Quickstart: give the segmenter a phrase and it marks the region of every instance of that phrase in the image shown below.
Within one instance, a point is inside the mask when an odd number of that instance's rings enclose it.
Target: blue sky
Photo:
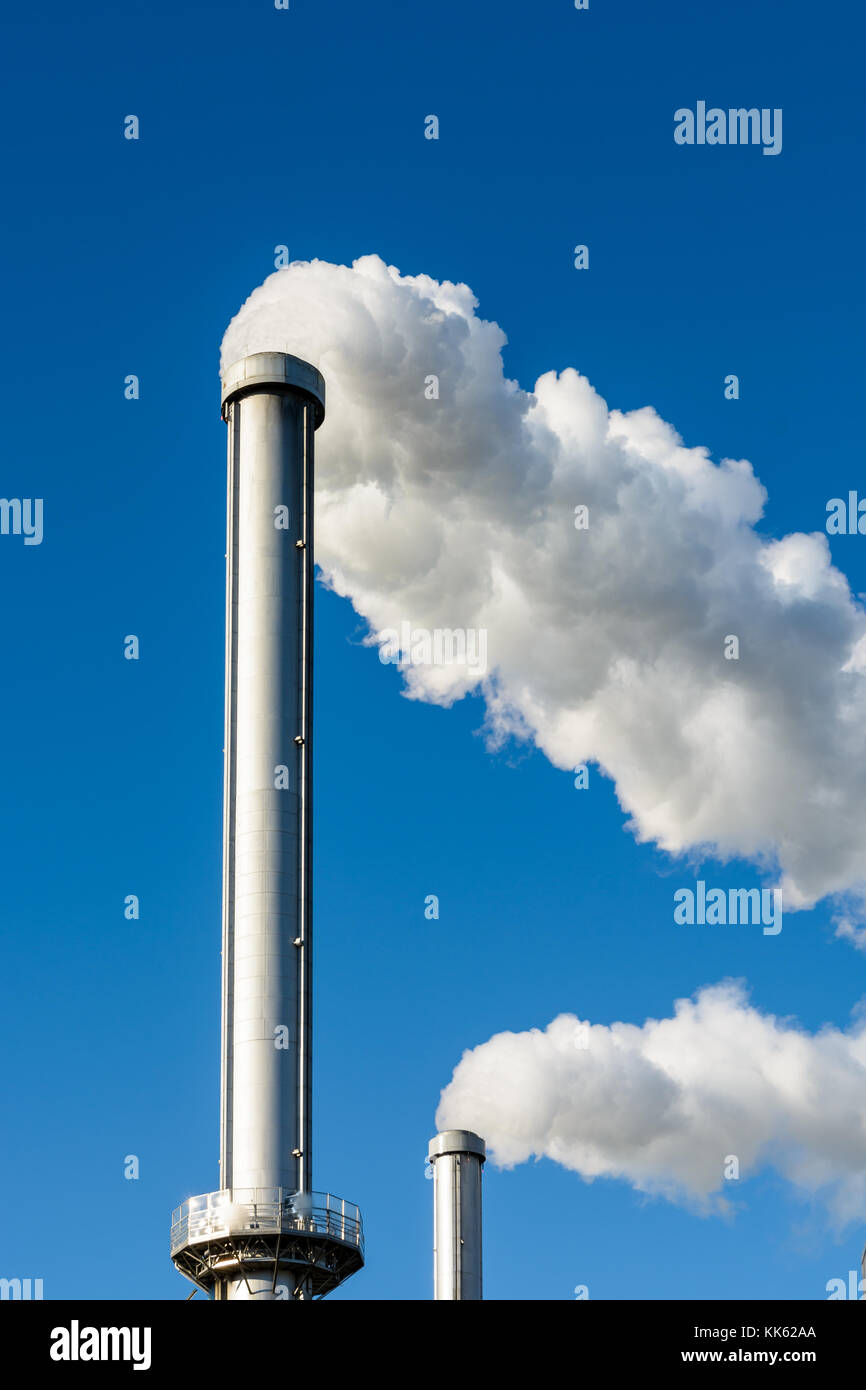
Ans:
[[[170,1211],[185,1196],[217,1186],[225,453],[217,371],[223,329],[286,243],[293,258],[345,262],[374,251],[405,272],[465,281],[508,334],[506,370],[528,388],[542,371],[576,365],[615,408],[652,405],[692,444],[751,461],[769,493],[763,531],[822,530],[826,502],[862,477],[861,13],[850,5],[735,1],[719,8],[595,0],[580,14],[567,4],[356,5],[295,0],[287,13],[256,5],[49,5],[5,20],[8,73],[0,91],[6,140],[4,496],[45,498],[44,544],[0,537],[4,622],[2,853],[4,896],[0,1024],[3,1045],[0,1274],[44,1277],[46,1297],[182,1298],[189,1289],[167,1258]],[[431,1192],[423,1166],[437,1100],[463,1050],[502,1030],[542,1027],[563,1010],[603,1022],[667,1016],[674,999],[727,976],[743,977],[761,1010],[844,1027],[865,988],[862,956],[834,938],[827,906],[788,918],[782,937],[685,935],[671,923],[671,876],[686,872],[629,834],[609,783],[583,798],[538,752],[485,749],[477,698],[445,710],[402,699],[399,676],[360,643],[365,628],[347,602],[320,589],[316,624],[316,1184],[362,1205],[369,1265],[337,1298],[428,1298],[431,1285]],[[568,1300],[582,1283],[594,1297],[823,1298],[826,1281],[858,1265],[864,1232],[835,1233],[771,1171],[741,1182],[733,1219],[710,1218],[542,1163],[485,1174],[486,1296]],[[784,152],[676,147],[673,110],[700,100],[784,108]],[[866,587],[861,538],[837,537],[831,552],[856,591]],[[720,884],[755,881],[753,867],[706,865]],[[99,1239],[57,1241],[57,1211]],[[590,272],[572,269],[574,244],[591,246]],[[140,635],[141,661],[123,661],[122,638]],[[141,921],[123,920],[125,894],[141,896]],[[126,113],[141,117],[140,141],[121,138]],[[422,139],[426,113],[440,115],[440,141]],[[125,374],[141,377],[141,400],[123,400]],[[741,400],[723,399],[726,373],[739,374]],[[128,1153],[141,1157],[140,1181],[122,1178]],[[429,892],[443,904],[438,923],[422,913]]]

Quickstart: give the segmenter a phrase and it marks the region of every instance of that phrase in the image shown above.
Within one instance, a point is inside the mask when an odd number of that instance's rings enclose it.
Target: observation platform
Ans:
[[[361,1214],[358,1206],[327,1193],[295,1192],[280,1188],[224,1190],[189,1198],[172,1213],[171,1256],[177,1270],[210,1296],[218,1281],[243,1279],[248,1275],[273,1274],[272,1290],[289,1275],[309,1287],[311,1298],[322,1298],[364,1265],[364,1240]]]

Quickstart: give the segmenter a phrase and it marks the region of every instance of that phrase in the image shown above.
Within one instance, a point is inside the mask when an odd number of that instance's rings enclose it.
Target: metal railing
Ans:
[[[356,1248],[363,1254],[364,1242],[361,1213],[356,1205],[326,1193],[309,1192],[301,1193],[279,1188],[225,1190],[191,1197],[172,1212],[171,1254],[191,1243],[210,1239],[250,1233],[304,1233],[312,1235],[326,1235]]]

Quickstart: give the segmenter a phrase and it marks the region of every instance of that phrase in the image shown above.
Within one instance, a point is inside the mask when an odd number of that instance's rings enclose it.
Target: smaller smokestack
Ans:
[[[450,1130],[436,1135],[429,1143],[428,1160],[433,1168],[434,1206],[434,1300],[482,1300],[482,1167],[486,1158],[486,1147],[483,1139],[470,1131]]]

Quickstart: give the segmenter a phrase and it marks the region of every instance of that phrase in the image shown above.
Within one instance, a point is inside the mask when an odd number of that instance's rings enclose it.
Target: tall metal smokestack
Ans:
[[[312,1190],[312,905],[312,858],[313,490],[314,432],[324,418],[325,382],[313,366],[284,353],[256,353],[232,365],[222,379],[222,415],[228,426],[228,478],[222,987],[221,1190],[188,1200],[173,1214],[171,1250],[177,1268],[215,1299],[307,1299],[323,1296],[364,1264],[361,1214],[352,1204]]]
[[[470,1131],[452,1130],[440,1133],[429,1142],[428,1159],[433,1168],[434,1206],[434,1300],[482,1300],[482,1167],[486,1158],[485,1142]]]

